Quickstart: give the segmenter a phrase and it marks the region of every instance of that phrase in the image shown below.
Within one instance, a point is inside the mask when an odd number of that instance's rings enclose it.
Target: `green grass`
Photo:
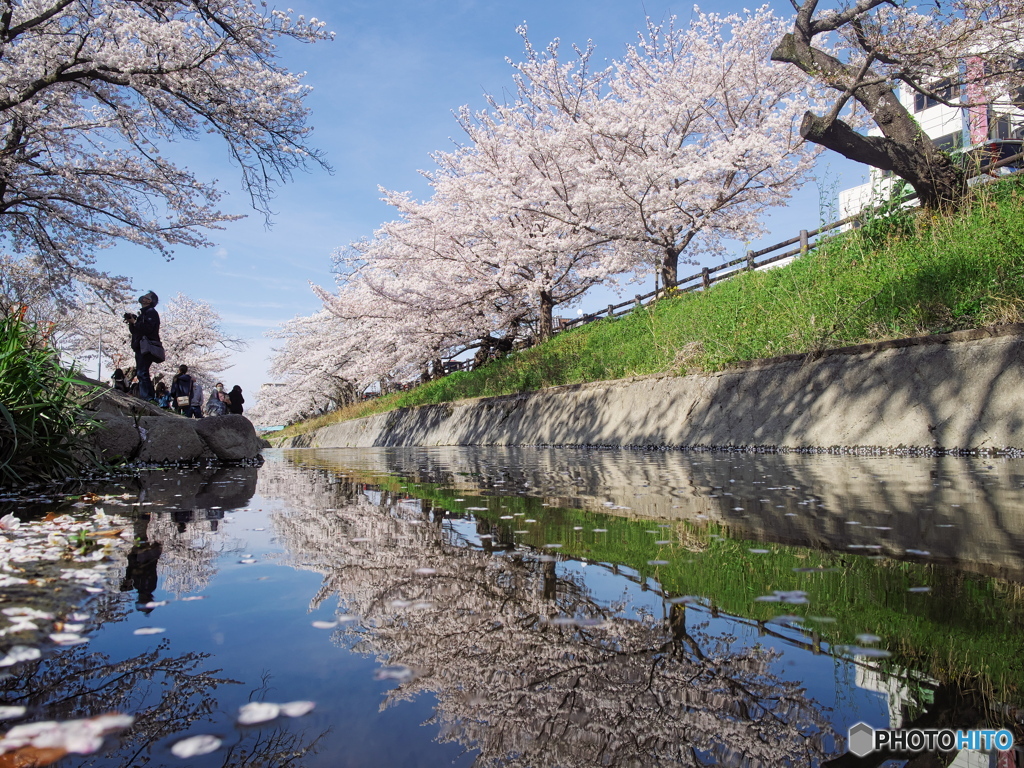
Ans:
[[[549,342],[515,353],[472,372],[461,372],[379,400],[289,428],[282,436],[301,433],[325,424],[397,408],[535,390],[546,387],[661,373],[681,374],[719,370],[742,361],[796,353],[807,353],[858,343],[934,333],[1024,320],[1024,180],[1013,178],[977,190],[972,205],[959,215],[941,218],[917,211],[878,218],[859,230],[840,235],[784,268],[739,274],[704,291],[692,292],[661,300],[618,319],[601,321],[560,334]]]
[[[81,404],[93,388],[79,381],[74,372],[63,369],[59,353],[52,344],[46,332],[16,315],[0,316],[0,486],[16,486],[35,481],[75,477],[85,462],[84,437],[96,425],[85,417]]]

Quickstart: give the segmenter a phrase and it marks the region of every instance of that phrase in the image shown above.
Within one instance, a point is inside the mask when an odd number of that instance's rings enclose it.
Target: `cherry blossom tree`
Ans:
[[[308,418],[353,402],[357,396],[356,386],[342,374],[348,358],[336,345],[342,334],[342,321],[330,312],[322,310],[310,316],[296,317],[266,335],[285,341],[284,345],[275,350],[268,373],[278,378],[278,382],[265,384],[260,388],[257,405],[246,414],[255,424],[268,425],[287,424],[300,419]]]
[[[782,36],[771,58],[794,65],[834,94],[826,112],[806,111],[800,129],[802,137],[854,160],[891,172],[911,183],[924,207],[941,208],[957,205],[966,191],[965,173],[927,139],[916,120],[898,98],[897,88],[905,88],[937,104],[986,108],[1024,85],[1024,73],[1020,64],[1024,49],[1024,5],[1018,2],[988,4],[972,0],[924,3],[916,7],[887,0],[862,0],[836,8],[821,6],[820,0],[791,0],[797,12],[790,32]],[[857,129],[857,113],[845,109],[854,104],[882,133],[878,136],[861,134]]]
[[[748,239],[760,231],[757,216],[768,206],[783,201],[809,170],[814,157],[796,133],[796,124],[809,104],[803,75],[789,67],[770,63],[768,55],[784,24],[766,9],[741,16],[700,15],[686,28],[651,26],[623,60],[604,70],[592,70],[593,47],[577,50],[567,63],[560,60],[557,41],[540,54],[526,41],[527,60],[516,65],[516,95],[507,105],[489,97],[487,109],[474,113],[464,107],[457,115],[469,141],[452,152],[435,154],[436,170],[424,173],[433,194],[423,202],[406,193],[383,191],[398,217],[336,256],[338,291],[314,287],[329,312],[342,321],[332,342],[342,377],[360,388],[382,379],[407,380],[455,352],[475,345],[511,347],[525,335],[547,339],[553,331],[553,307],[573,302],[588,289],[654,262],[668,286],[676,282],[679,256],[689,246],[713,252],[725,238]]]
[[[297,17],[245,0],[8,0],[0,3],[0,157],[0,246],[19,256],[30,255],[56,288],[72,278],[90,281],[104,276],[94,266],[96,251],[119,241],[132,242],[169,257],[174,245],[209,246],[204,232],[234,218],[217,210],[218,188],[162,155],[160,147],[176,139],[212,134],[223,140],[254,206],[267,215],[274,185],[308,164],[323,164],[318,153],[308,147],[307,109],[302,102],[309,88],[276,61],[275,41],[284,38],[310,42],[331,37],[320,20]]]
[[[815,158],[796,133],[796,124],[810,103],[803,76],[769,61],[769,53],[784,24],[765,6],[754,12],[727,16],[698,13],[687,27],[649,25],[606,80],[607,94],[595,99],[594,87],[584,87],[594,48],[576,49],[577,66],[568,68],[560,62],[557,41],[540,54],[527,43],[527,59],[517,65],[520,100],[540,110],[561,112],[575,137],[568,142],[578,155],[572,165],[587,171],[585,183],[573,190],[581,200],[614,202],[596,207],[597,219],[582,217],[575,223],[632,246],[657,266],[666,287],[677,283],[679,256],[688,248],[706,252],[719,252],[724,239],[748,240],[762,232],[759,217],[767,207],[783,203],[807,175]]]

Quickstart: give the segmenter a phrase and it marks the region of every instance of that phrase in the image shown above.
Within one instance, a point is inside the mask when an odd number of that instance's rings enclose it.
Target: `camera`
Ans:
[[[123,315],[123,322],[127,323],[131,323],[137,321],[137,315],[126,311]]]

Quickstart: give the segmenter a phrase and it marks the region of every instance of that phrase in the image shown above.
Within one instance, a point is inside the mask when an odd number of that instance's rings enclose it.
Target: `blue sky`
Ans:
[[[270,228],[251,207],[222,145],[214,141],[184,142],[174,150],[184,163],[219,182],[225,193],[222,210],[249,216],[210,234],[216,245],[209,249],[178,249],[173,262],[134,247],[120,246],[97,256],[100,267],[131,277],[141,291],[153,289],[165,300],[180,292],[210,303],[220,314],[229,334],[249,340],[249,349],[234,356],[234,367],[223,376],[226,385],[240,384],[251,400],[267,377],[267,358],[274,343],[262,334],[291,317],[310,314],[319,308],[308,282],[332,285],[330,252],[371,233],[392,214],[379,200],[378,185],[426,196],[428,190],[417,170],[430,167],[430,152],[451,147],[460,133],[451,111],[464,104],[482,107],[484,92],[498,94],[510,87],[512,71],[505,59],[521,60],[522,44],[515,27],[526,22],[533,45],[540,49],[557,36],[564,47],[594,40],[599,60],[617,58],[649,17],[659,21],[673,14],[688,20],[693,6],[659,0],[523,0],[514,3],[491,0],[293,0],[293,11],[325,20],[337,39],[313,45],[281,44],[281,62],[293,71],[306,72],[306,82],[315,88],[308,99],[313,146],[323,150],[334,172],[301,173],[277,191]],[[786,208],[772,212],[767,222],[772,234],[755,242],[765,244],[793,236],[800,229],[818,226],[822,201],[832,201],[837,191],[866,179],[864,168],[827,153],[818,165],[818,182],[808,184]],[[595,309],[617,299],[600,291],[584,302],[584,309]],[[744,9],[741,3],[721,2],[702,6],[707,11],[730,12]],[[640,290],[653,289],[653,279]]]

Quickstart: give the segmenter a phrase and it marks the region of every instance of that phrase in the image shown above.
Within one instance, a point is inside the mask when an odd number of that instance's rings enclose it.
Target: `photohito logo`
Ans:
[[[917,729],[899,730],[875,729],[863,722],[859,722],[848,729],[848,751],[856,756],[862,757],[876,750],[887,749],[900,752],[906,751],[915,752],[938,750],[946,752],[963,749],[1008,751],[1013,748],[1014,742],[1013,734],[1008,730],[981,730]]]

